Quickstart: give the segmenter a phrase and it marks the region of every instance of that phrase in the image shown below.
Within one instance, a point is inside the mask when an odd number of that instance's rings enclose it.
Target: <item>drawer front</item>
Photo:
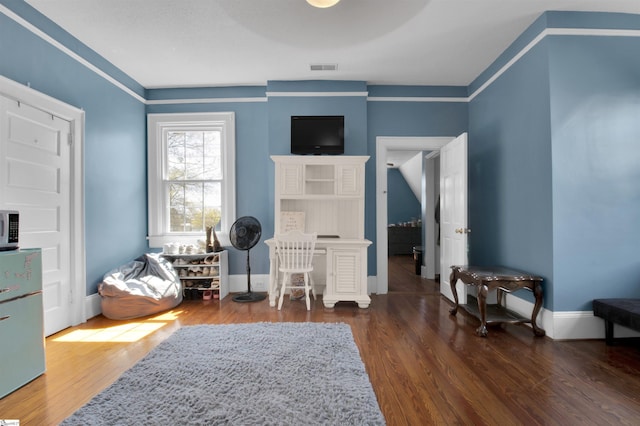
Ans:
[[[2,350],[0,356],[0,398],[24,385],[45,372],[44,336],[43,329],[43,308],[42,295],[41,293],[0,304],[0,342],[2,342]]]
[[[7,300],[26,294],[41,291],[42,289],[42,264],[41,253],[39,249],[34,249],[30,250],[23,250],[1,253],[0,256],[0,303]]]

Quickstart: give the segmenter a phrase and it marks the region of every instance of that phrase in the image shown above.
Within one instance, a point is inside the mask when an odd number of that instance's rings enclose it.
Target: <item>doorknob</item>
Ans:
[[[471,232],[471,229],[469,228],[456,228],[455,231],[455,233],[464,234],[466,233],[467,234]]]

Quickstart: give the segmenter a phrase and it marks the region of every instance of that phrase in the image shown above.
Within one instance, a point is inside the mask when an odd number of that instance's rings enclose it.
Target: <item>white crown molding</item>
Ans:
[[[247,102],[245,103],[260,102],[267,102],[268,99],[265,97],[254,97],[250,98],[216,98],[178,99],[156,100],[147,100],[146,103],[148,105],[157,105],[180,104],[194,104],[217,103],[240,103]]]
[[[468,97],[368,97],[368,92],[267,92],[265,97],[367,97],[367,101],[380,102],[470,102],[487,88],[523,56],[545,38],[550,35],[571,36],[604,36],[627,37],[640,37],[640,30],[598,29],[564,28],[547,28],[542,31],[521,50],[517,53],[504,65]],[[200,103],[246,102],[266,102],[266,98],[220,98],[198,99],[154,100],[147,100],[130,89],[126,86],[63,45],[36,27],[13,12],[4,5],[0,5],[0,13],[2,13],[39,37],[75,60],[139,101],[149,105]]]
[[[547,28],[540,33],[515,55],[472,94],[468,97],[469,101],[473,100],[475,97],[481,93],[535,46],[546,37],[551,35],[568,36],[606,36],[629,37],[640,37],[640,30],[584,29],[560,28]]]
[[[2,13],[40,38],[78,62],[92,71],[137,100],[144,103],[145,99],[130,89],[126,86],[86,60],[82,57],[69,49],[42,31],[7,8],[3,5],[0,5],[0,13]]]
[[[469,102],[469,97],[377,97],[373,96],[367,98],[367,101],[378,102],[450,102],[454,103],[461,102]]]
[[[367,97],[368,92],[266,92],[267,97]]]

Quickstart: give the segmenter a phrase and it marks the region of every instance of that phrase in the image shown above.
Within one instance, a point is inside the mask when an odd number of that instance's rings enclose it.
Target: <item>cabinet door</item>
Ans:
[[[8,302],[0,303],[0,342],[2,342],[2,349],[0,353],[0,398],[20,387],[44,373],[45,369],[44,335],[43,326],[43,295],[39,293]]]
[[[331,287],[332,293],[338,295],[356,296],[360,293],[361,281],[361,257],[360,250],[356,249],[339,249],[330,251],[331,254],[330,259],[331,264],[328,270],[333,272]],[[348,300],[352,300],[350,297]]]
[[[277,167],[278,178],[279,182],[279,187],[281,195],[302,195],[303,189],[303,175],[302,173],[303,169],[301,164],[282,164]]]
[[[363,186],[363,172],[362,167],[355,165],[340,165],[337,170],[338,176],[338,186],[337,184],[338,195],[353,196],[360,196],[364,195]]]

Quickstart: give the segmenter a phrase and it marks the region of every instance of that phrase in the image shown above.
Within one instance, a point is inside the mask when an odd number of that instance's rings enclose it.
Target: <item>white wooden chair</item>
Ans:
[[[278,271],[282,274],[282,279],[278,306],[278,310],[281,310],[285,294],[288,290],[301,288],[292,284],[291,280],[292,274],[302,274],[304,278],[304,291],[307,310],[310,310],[310,293],[313,292],[314,299],[316,297],[311,276],[313,269],[313,265],[312,261],[317,237],[317,233],[305,234],[299,231],[291,231],[286,234],[275,234],[276,249],[278,260]]]

